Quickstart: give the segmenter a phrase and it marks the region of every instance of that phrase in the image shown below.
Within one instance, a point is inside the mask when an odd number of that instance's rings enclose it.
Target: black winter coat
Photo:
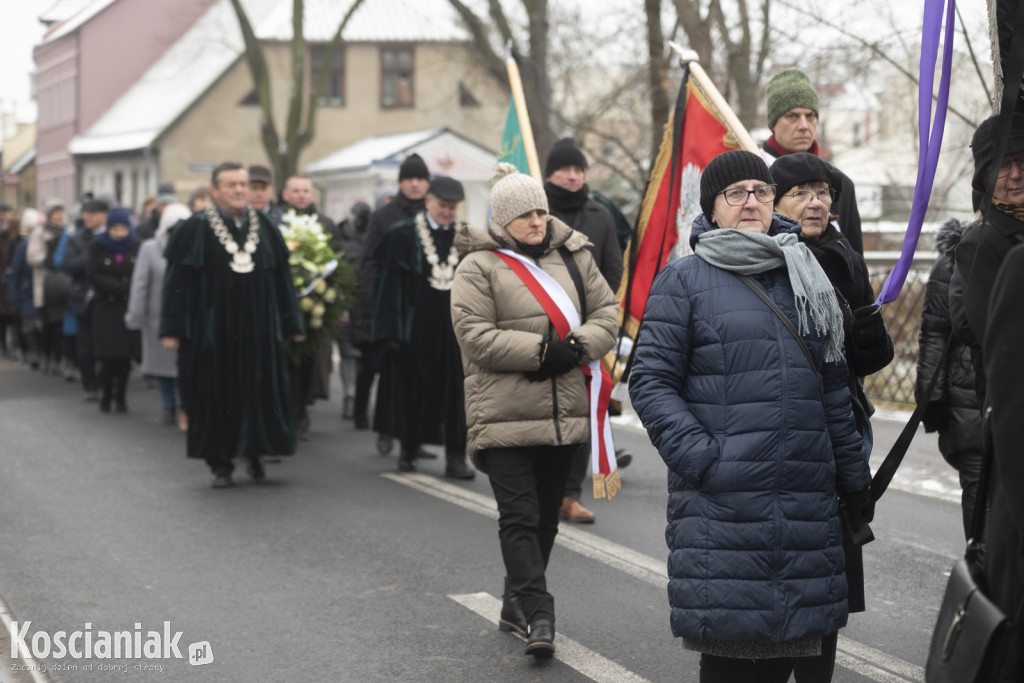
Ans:
[[[836,291],[844,318],[845,354],[849,371],[848,382],[859,432],[863,434],[867,420],[875,410],[863,390],[861,379],[886,367],[894,358],[894,345],[879,317],[877,335],[873,343],[861,346],[855,342],[853,332],[854,310],[873,304],[875,298],[866,263],[844,235],[831,222],[817,240],[802,240],[809,248]]]
[[[548,195],[552,215],[561,220],[572,228],[584,234],[591,244],[587,246],[602,274],[613,292],[617,291],[623,274],[623,256],[619,243],[615,223],[609,211],[600,203],[592,197],[588,197],[582,208],[571,212],[557,210]]]
[[[1013,247],[1024,242],[1024,223],[1009,215],[993,208],[984,221],[977,221],[966,230],[956,250],[956,267],[962,282],[962,302],[950,301],[951,311],[962,307],[962,318],[953,317],[954,327],[963,342],[972,345],[972,359],[977,377],[977,391],[980,403],[984,399],[986,383],[981,351],[988,322],[988,308],[996,274],[1006,255]],[[969,333],[960,332],[969,328]]]
[[[114,253],[103,246],[100,242],[94,241],[89,248],[86,276],[92,292],[92,298],[88,305],[92,323],[92,336],[94,357],[99,358],[141,358],[141,341],[138,331],[128,330],[124,321],[130,293],[131,278],[138,251],[137,242],[123,253]]]
[[[880,314],[871,320],[879,326],[874,343],[861,347],[856,343],[853,331],[854,311],[862,307],[871,305],[875,299],[866,263],[834,225],[829,223],[818,239],[811,240],[801,239],[809,248],[836,291],[843,317],[844,331],[844,350],[848,368],[847,383],[858,433],[864,435],[874,408],[863,389],[862,378],[880,370],[889,364],[894,356],[894,346],[882,323]],[[866,603],[862,548],[854,543],[845,524],[843,529],[844,567],[848,585],[848,609],[852,613],[865,611]]]
[[[988,383],[988,405],[991,409],[991,433],[994,452],[986,531],[985,577],[990,596],[1012,620],[1021,613],[1024,596],[1024,497],[1020,493],[1020,486],[1024,479],[1024,451],[1020,448],[1024,440],[1024,392],[1020,391],[1024,373],[1024,317],[1021,313],[1020,299],[1024,286],[1024,246],[1017,246],[1007,254],[991,290],[990,322],[983,347]],[[1018,622],[1011,636],[1015,642],[1010,644],[1000,681],[1024,681],[1024,627]]]
[[[89,286],[86,276],[86,269],[89,258],[90,248],[94,239],[94,233],[81,226],[69,239],[61,265],[61,269],[72,277],[72,283],[69,298],[69,307],[78,316],[86,316],[86,298]]]
[[[958,454],[966,451],[981,452],[981,413],[975,389],[975,374],[970,348],[954,338],[944,363],[940,363],[943,348],[952,331],[952,323],[949,306],[950,281],[955,267],[955,253],[967,226],[954,219],[947,222],[940,231],[936,241],[938,256],[928,278],[919,338],[919,351],[915,397],[921,403],[928,385],[935,373],[939,373],[933,393],[927,399],[928,404],[923,419],[926,432],[940,432],[939,447],[944,458],[954,467],[958,467]]]

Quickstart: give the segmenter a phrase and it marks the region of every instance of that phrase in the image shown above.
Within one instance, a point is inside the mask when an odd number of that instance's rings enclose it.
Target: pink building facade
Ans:
[[[216,0],[92,0],[49,30],[34,52],[36,67],[36,98],[38,106],[37,156],[36,160],[38,196],[41,201],[57,196],[72,207],[78,198],[80,185],[75,162],[67,148],[74,135],[88,129]],[[132,199],[155,192],[160,179],[153,177],[130,178],[131,187],[122,188]],[[127,197],[114,197],[123,202]]]

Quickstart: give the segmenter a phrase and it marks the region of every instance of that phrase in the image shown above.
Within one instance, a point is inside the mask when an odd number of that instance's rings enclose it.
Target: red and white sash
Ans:
[[[580,366],[582,370],[590,379],[587,385],[590,413],[591,456],[595,498],[605,498],[609,500],[622,488],[617,468],[610,424],[608,418],[608,407],[612,384],[610,376],[598,359]],[[534,263],[511,250],[502,249],[493,251],[520,279],[541,305],[561,339],[565,339],[572,331],[581,325],[580,315],[568,294],[558,282]]]

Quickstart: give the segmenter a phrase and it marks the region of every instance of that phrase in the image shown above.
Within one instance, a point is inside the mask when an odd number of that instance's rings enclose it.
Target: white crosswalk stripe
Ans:
[[[618,570],[658,588],[664,590],[668,582],[666,561],[648,556],[602,538],[596,534],[561,524],[556,543],[583,556]],[[840,635],[836,661],[838,665],[880,683],[920,683],[924,681],[924,669]],[[421,473],[394,474],[385,472],[382,477],[496,520],[498,516],[496,504],[492,498]],[[500,608],[500,602],[493,618],[496,624]],[[559,659],[565,661],[559,649]]]
[[[643,683],[647,680],[560,633],[556,633],[555,640],[556,656],[559,662],[569,666],[591,679],[600,683]],[[501,600],[485,592],[471,594],[449,595],[448,597],[496,625],[498,624],[501,607]],[[524,637],[515,635],[525,641]]]

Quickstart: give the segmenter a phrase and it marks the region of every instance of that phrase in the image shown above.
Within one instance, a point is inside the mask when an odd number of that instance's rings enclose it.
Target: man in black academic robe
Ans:
[[[175,229],[165,251],[167,265],[162,296],[160,335],[164,347],[179,349],[179,370],[189,412],[187,457],[205,459],[214,474],[214,488],[231,486],[232,458],[246,458],[251,477],[263,479],[260,454],[293,454],[296,438],[285,349],[285,341],[302,339],[304,327],[288,263],[288,251],[279,232],[265,216],[247,206],[247,172],[239,163],[227,162],[214,169],[211,191],[215,202]],[[219,238],[213,225],[223,226],[223,239]]]
[[[372,340],[373,307],[378,277],[378,265],[373,255],[375,250],[389,229],[398,222],[411,219],[424,209],[424,199],[429,186],[430,173],[425,162],[418,154],[412,153],[405,158],[399,169],[399,191],[392,200],[372,212],[363,243],[363,253],[358,266],[358,299],[349,314],[353,342],[359,349],[362,355],[362,361],[356,382],[356,393],[354,409],[354,421],[356,429],[365,429],[369,427],[368,414],[369,397],[373,381],[379,372],[379,350]],[[387,447],[377,446],[384,452],[390,451],[390,438],[382,435]]]
[[[402,450],[398,465],[399,471],[415,471],[414,462],[423,443],[442,444],[446,447],[446,477],[471,480],[475,472],[465,463],[466,430],[461,355],[451,322],[450,291],[458,258],[453,249],[457,204],[465,198],[461,184],[450,178],[438,177],[431,182],[423,211],[411,219],[397,223],[384,236],[373,255],[379,269],[373,317],[373,339],[381,348],[381,376],[374,422],[374,431],[400,439]]]

